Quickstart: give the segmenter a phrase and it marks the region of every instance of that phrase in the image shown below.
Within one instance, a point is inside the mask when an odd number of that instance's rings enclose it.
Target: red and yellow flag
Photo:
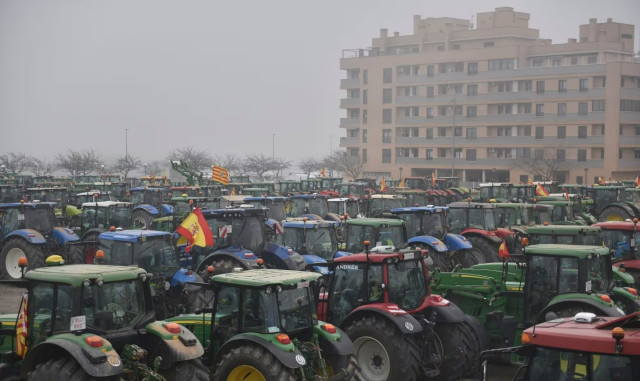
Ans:
[[[506,243],[503,241],[500,246],[498,252],[500,258],[509,259],[510,259],[510,255],[507,248]]]
[[[529,177],[528,180],[528,185],[534,185],[534,183]]]
[[[432,180],[431,182],[432,188],[435,188],[436,182],[436,178],[435,173],[436,172],[432,171]]]
[[[194,245],[202,247],[210,246],[214,246],[214,238],[209,226],[199,208],[196,207],[193,211],[176,230],[179,234],[186,238],[188,245],[184,252],[188,253]]]
[[[387,190],[386,181],[384,175],[381,180],[380,187],[380,191],[383,192]]]
[[[536,186],[536,195],[541,196],[549,196],[549,194],[547,190],[539,183]]]
[[[228,185],[229,183],[229,174],[227,169],[219,166],[215,166],[213,167],[212,176],[212,180],[222,183],[224,185]]]
[[[26,292],[23,297],[22,303],[20,308],[18,320],[16,328],[16,354],[24,358],[26,354],[27,350],[26,342],[28,321],[27,320],[27,309],[28,295]]]
[[[565,195],[566,201],[570,201],[570,196],[568,190],[568,188],[565,188]]]
[[[636,187],[640,188],[640,176],[639,174],[636,178],[635,183],[633,183],[637,186]]]
[[[398,185],[398,187],[405,187],[405,181],[403,178]]]
[[[606,185],[605,181],[604,180],[600,175],[598,178],[598,184],[602,185]]]
[[[231,192],[230,195],[235,196],[236,194],[236,192],[235,187],[233,187]]]
[[[320,174],[321,174],[323,178],[324,178],[328,177],[326,175],[325,168],[322,168]]]

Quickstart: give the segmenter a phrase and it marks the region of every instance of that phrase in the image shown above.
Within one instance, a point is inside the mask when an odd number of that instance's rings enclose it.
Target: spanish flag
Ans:
[[[529,177],[528,180],[528,185],[534,185],[534,183]]]
[[[190,252],[194,245],[202,247],[210,246],[214,246],[214,238],[209,226],[199,208],[196,207],[193,211],[176,230],[179,234],[186,238],[188,245],[184,252]]]
[[[605,181],[604,180],[600,175],[598,178],[598,184],[602,185],[606,185]]]
[[[233,187],[231,192],[230,194],[231,196],[235,196],[236,194],[236,192],[235,187]]]
[[[538,183],[536,186],[536,195],[541,196],[547,196],[550,194],[546,190],[542,185]]]
[[[321,174],[323,178],[326,178],[327,177],[326,174],[325,170],[326,169],[322,168],[320,174]]]
[[[227,169],[219,166],[215,166],[213,167],[212,176],[212,180],[222,183],[224,185],[228,185],[229,183],[229,174]]]
[[[383,175],[380,185],[380,191],[383,192],[387,190],[385,177]]]
[[[500,258],[509,259],[510,259],[510,255],[507,248],[506,243],[503,241],[500,246],[498,252]]]
[[[435,173],[436,172],[432,171],[432,180],[431,182],[432,188],[435,188],[436,182],[436,178]]]
[[[635,183],[633,183],[637,186],[636,187],[640,188],[640,176],[639,174],[636,178]]]
[[[16,328],[16,354],[24,358],[26,354],[27,350],[26,342],[28,321],[27,320],[27,310],[28,294],[24,292],[23,298],[20,309],[19,314],[18,320]]]

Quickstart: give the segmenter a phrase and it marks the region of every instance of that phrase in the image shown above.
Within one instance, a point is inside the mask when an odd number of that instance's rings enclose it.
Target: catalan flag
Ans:
[[[432,188],[435,188],[436,182],[436,178],[435,173],[436,172],[432,171],[432,180],[431,182]]]
[[[640,188],[640,176],[639,174],[636,178],[635,183],[633,183],[637,186],[636,187]]]
[[[380,187],[380,191],[383,192],[387,190],[386,181],[384,175],[381,180]]]
[[[598,178],[598,184],[602,185],[606,185],[605,181],[604,180],[600,175]]]
[[[403,178],[398,185],[398,187],[405,187],[405,181]]]
[[[325,168],[322,168],[320,174],[321,174],[323,178],[324,178],[328,177],[326,175]]]
[[[206,220],[202,214],[199,208],[196,207],[193,212],[189,215],[177,229],[177,233],[186,238],[188,246],[185,250],[188,254],[194,245],[202,247],[210,246],[214,246],[214,237]]]
[[[212,180],[222,183],[224,185],[228,185],[229,183],[229,174],[227,169],[219,166],[215,166],[213,167],[212,176]]]
[[[27,347],[26,342],[28,321],[27,320],[27,310],[28,294],[24,293],[20,309],[18,320],[16,328],[16,354],[24,358],[27,351]]]
[[[549,196],[549,194],[547,190],[539,183],[536,186],[536,195],[541,196]]]

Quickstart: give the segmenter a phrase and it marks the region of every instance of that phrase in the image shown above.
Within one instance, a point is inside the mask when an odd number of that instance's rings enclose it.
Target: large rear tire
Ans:
[[[63,358],[52,359],[40,364],[36,365],[35,370],[28,373],[27,380],[32,381],[114,381],[120,378],[115,376],[111,377],[102,377],[98,378],[89,376],[74,358],[70,357],[61,357]]]
[[[28,265],[24,272],[44,266],[45,258],[45,254],[38,245],[31,244],[22,238],[10,238],[4,246],[0,255],[0,274],[4,280],[11,280],[20,279],[22,275],[21,269],[18,264],[19,258],[26,257]]]
[[[474,351],[465,352],[465,361],[469,366],[464,376],[473,376],[480,370],[480,363],[479,361],[480,355],[483,351],[491,349],[491,341],[489,333],[478,319],[470,315],[466,315],[466,319],[463,323],[463,328],[468,332],[467,335],[472,339]]]
[[[391,380],[414,381],[419,375],[421,362],[417,345],[412,336],[403,334],[394,324],[384,317],[375,315],[364,317],[353,322],[345,331],[354,344],[354,355],[361,370],[362,377],[369,381],[380,381]]]
[[[99,234],[95,231],[84,236],[82,240],[90,242],[95,242],[95,244],[87,244],[84,248],[85,253],[84,254],[84,262],[82,263],[89,264],[93,264],[95,260],[95,254],[98,249],[97,242],[99,238]]]
[[[225,257],[220,259],[215,260],[209,265],[214,267],[214,275],[224,274],[233,272],[233,269],[236,267],[244,268],[239,261]],[[210,279],[212,274],[209,274],[207,270],[208,265],[198,274],[202,279],[203,282],[208,283]]]
[[[338,380],[347,381],[363,381],[359,366],[357,365],[355,356],[352,354],[350,355],[345,355],[341,356],[337,355],[325,355],[324,358],[329,368],[327,371],[327,375],[331,377],[343,370],[345,371],[344,375]]]
[[[213,299],[214,294],[213,290],[207,289],[206,288],[191,284],[187,284],[185,287],[187,294],[187,300],[186,309],[185,313],[192,313],[198,308],[203,308],[207,306]],[[203,280],[200,276],[196,274],[196,282],[203,282]]]
[[[462,250],[456,254],[459,261],[463,268],[468,268],[473,266],[479,264],[485,263],[485,258],[483,254],[479,249],[472,247],[473,248]]]
[[[480,236],[469,236],[471,237],[466,237],[473,247],[481,251],[484,256],[485,263],[499,262],[498,246],[494,244],[487,239]]]
[[[442,362],[439,368],[441,373],[436,379],[442,381],[449,381],[458,380],[471,371],[473,364],[467,363],[468,355],[465,353],[476,353],[476,348],[473,339],[469,333],[470,327],[464,322],[459,322],[455,323],[436,323],[434,330],[442,344],[443,351],[442,356]]]
[[[220,362],[217,366],[213,379],[217,381],[240,381],[244,380],[259,381],[293,381],[297,380],[295,373],[264,348],[256,345],[245,345],[241,347],[232,349],[229,353],[225,354]]]
[[[153,222],[153,217],[151,214],[144,210],[138,210],[134,212],[133,217],[133,223],[135,228],[141,229],[145,228],[149,229],[151,226]]]
[[[85,246],[83,245],[69,245],[66,257],[66,264],[84,264],[86,255]]]
[[[611,221],[625,221],[626,219],[630,219],[634,217],[630,214],[623,208],[618,206],[611,206],[606,208],[601,212],[599,216],[598,221],[602,222]]]
[[[203,365],[199,359],[195,359],[193,360],[175,362],[169,369],[161,369],[157,371],[167,380],[172,381],[209,381],[209,370]]]

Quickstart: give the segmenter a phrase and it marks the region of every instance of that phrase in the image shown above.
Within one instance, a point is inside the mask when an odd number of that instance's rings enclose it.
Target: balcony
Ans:
[[[357,106],[361,105],[360,104],[360,98],[346,98],[340,100],[340,107],[343,108]]]
[[[358,87],[360,86],[360,78],[350,78],[346,79],[341,79],[340,86],[341,89],[344,89]]]
[[[533,113],[527,114],[497,114],[479,115],[474,118],[468,118],[464,115],[456,115],[456,123],[462,125],[481,125],[505,123],[513,123],[534,124],[542,122],[552,122],[556,123],[571,122],[585,122],[604,121],[605,116],[605,112],[592,112],[586,115],[570,114],[559,116],[554,113],[547,113],[541,116],[537,116]],[[401,125],[405,125],[409,124],[416,125],[451,125],[452,121],[452,115],[445,116],[434,116],[431,120],[423,116],[413,117],[396,117],[396,124]],[[632,114],[637,114],[637,121],[640,122],[640,113],[629,113]]]
[[[635,169],[640,168],[640,159],[619,159],[618,164],[618,168],[628,168]]]
[[[358,117],[354,117],[352,118],[340,118],[340,127],[356,127],[360,125],[360,118]]]
[[[460,103],[468,104],[494,102],[507,102],[511,103],[526,102],[534,102],[542,100],[559,99],[605,97],[605,88],[596,88],[582,92],[576,89],[565,92],[551,91],[546,91],[543,93],[537,93],[533,91],[503,92],[480,93],[474,96],[470,96],[466,94],[456,94],[456,101]],[[418,105],[423,104],[445,104],[453,100],[453,94],[448,94],[444,95],[435,95],[434,97],[418,96],[400,96],[396,97],[396,104]]]
[[[640,147],[640,135],[622,135],[620,136],[619,137],[619,145],[623,146],[624,145],[629,145],[635,147]]]
[[[467,168],[472,167],[480,169],[485,169],[495,167],[510,168],[514,159],[510,158],[478,158],[474,161],[467,161],[466,158],[455,158],[455,166],[458,168]],[[417,158],[395,157],[395,164],[411,164],[418,165],[441,166],[451,166],[452,161],[452,157],[444,158],[434,158],[428,161],[425,157]],[[604,160],[588,160],[585,162],[579,162],[575,160],[566,160],[567,164],[572,167],[577,167],[602,168],[604,164]],[[638,165],[640,159],[635,159],[636,165]]]
[[[620,114],[620,122],[628,122],[636,124],[640,123],[640,112],[625,111],[621,111]]]
[[[340,140],[340,146],[342,147],[355,146],[359,145],[360,140],[359,137],[341,137]]]
[[[621,97],[625,99],[628,98],[640,98],[640,88],[621,88]]]
[[[535,136],[498,136],[478,137],[475,139],[468,139],[464,136],[457,136],[455,140],[456,146],[467,147],[507,147],[511,148],[524,147],[535,147],[540,148],[540,146],[556,147],[575,146],[596,146],[604,144],[604,136],[588,136],[584,139],[577,136],[568,136],[564,139],[558,139],[554,136],[548,136],[543,139],[535,139]],[[398,145],[411,143],[420,147],[450,147],[452,143],[451,135],[447,137],[437,137],[427,140],[423,137],[417,138],[396,138],[396,144]],[[408,139],[409,143],[401,143],[399,139]]]

